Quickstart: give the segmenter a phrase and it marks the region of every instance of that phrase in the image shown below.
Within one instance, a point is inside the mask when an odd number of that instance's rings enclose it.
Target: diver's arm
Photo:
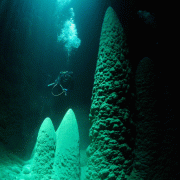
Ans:
[[[56,84],[55,82],[50,84],[49,83],[48,87],[53,85]]]
[[[60,77],[58,77],[55,81],[55,82],[48,85],[48,87],[53,85],[57,85],[60,81]]]

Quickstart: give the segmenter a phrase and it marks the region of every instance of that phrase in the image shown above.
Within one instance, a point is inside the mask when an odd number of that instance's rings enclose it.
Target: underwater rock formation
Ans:
[[[11,153],[7,152],[0,143],[0,179],[5,180],[13,180],[17,179],[28,180],[51,180],[49,179],[56,180],[80,180],[85,174],[80,175],[81,170],[80,163],[79,135],[78,127],[75,115],[72,109],[69,109],[65,115],[59,127],[55,133],[53,124],[50,118],[46,118],[43,122],[40,128],[35,146],[30,160],[24,161],[15,156],[11,155]],[[85,166],[82,168],[82,172],[84,172]]]
[[[96,70],[94,80],[95,78],[92,95],[92,101],[89,118],[92,124],[89,135],[91,140],[91,142],[87,150],[88,159],[86,175],[86,180],[98,180],[102,179],[111,180],[119,180],[126,177],[124,175],[130,174],[131,168],[130,168],[133,161],[131,143],[132,145],[131,130],[131,126],[132,122],[129,104],[131,98],[130,87],[130,82],[131,70],[129,62],[126,58],[128,51],[122,26],[114,10],[110,6],[106,12],[102,26]]]
[[[32,172],[34,176],[34,179],[43,179],[47,180],[50,179],[52,174],[54,174],[53,170],[54,158],[55,151],[56,147],[56,136],[55,132],[54,127],[50,118],[46,118],[43,122],[41,126],[39,131],[35,148],[35,151],[32,163]]]
[[[157,92],[157,83],[156,85],[157,80],[154,64],[152,60],[146,57],[142,59],[138,65],[135,78],[136,92],[136,100],[137,118],[135,123],[136,125],[136,132],[137,132],[135,144],[135,159],[134,166],[136,173],[138,177],[134,179],[153,179],[159,172],[154,173],[156,169],[160,169],[159,164],[157,160],[161,142],[161,127],[158,115],[157,98],[158,97]],[[159,179],[157,176],[155,179]],[[160,177],[163,175],[161,173]]]
[[[54,169],[59,179],[70,180],[79,180],[80,178],[80,159],[79,140],[79,134],[78,127],[75,115],[71,108],[69,109],[65,115],[59,127],[56,132],[57,141],[56,146],[55,158],[54,163]]]
[[[47,180],[52,179],[61,179],[68,180],[72,179],[75,180],[79,180],[80,176],[80,161],[79,138],[79,134],[78,127],[75,115],[72,109],[69,109],[65,115],[59,127],[55,133],[53,125],[50,118],[46,118],[41,126],[40,130],[38,134],[37,142],[34,150],[35,152],[33,158],[32,170],[34,175],[35,179],[47,178]]]

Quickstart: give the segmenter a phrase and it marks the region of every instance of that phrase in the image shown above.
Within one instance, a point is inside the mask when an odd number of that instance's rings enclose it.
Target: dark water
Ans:
[[[175,108],[178,94],[176,94],[179,76],[175,70],[177,63],[177,57],[173,58],[175,51],[171,53],[170,50],[175,43],[170,43],[166,40],[174,39],[172,37],[173,33],[165,31],[171,29],[175,30],[169,25],[174,23],[170,17],[170,13],[163,7],[165,3],[161,4],[154,0],[149,0],[145,1],[139,0],[71,0],[69,4],[65,5],[68,0],[61,1],[61,6],[57,5],[58,0],[1,0],[0,3],[0,142],[23,159],[29,159],[36,140],[39,129],[41,124],[46,117],[50,117],[56,130],[65,114],[70,107],[73,110],[76,116],[78,124],[80,137],[80,149],[85,150],[89,143],[89,139],[88,135],[90,126],[89,119],[89,114],[91,103],[91,98],[98,52],[100,35],[104,16],[107,9],[110,5],[114,9],[124,29],[127,39],[129,50],[128,58],[132,66],[133,77],[135,76],[138,64],[145,56],[152,60],[157,79],[158,105],[158,114],[161,125],[159,128],[162,137],[160,151],[167,153],[167,158],[165,157],[162,162],[162,168],[164,173],[164,167],[169,169],[170,174],[173,174],[167,163],[177,165],[176,159],[178,156],[177,149],[178,135],[178,121],[175,120]],[[77,30],[77,35],[81,42],[80,46],[71,50],[69,58],[67,49],[64,43],[57,41],[57,36],[60,35],[65,21],[70,18],[69,8],[73,8],[75,14],[74,20]],[[48,87],[47,85],[54,82],[60,71],[73,71],[74,88],[67,95],[63,94],[57,97],[52,95],[52,86]],[[58,86],[54,91],[60,93],[62,89]],[[132,78],[132,86],[136,80]],[[159,22],[163,24],[159,29]],[[137,118],[132,120],[136,122]]]
[[[57,0],[2,0],[0,3],[0,67],[1,74],[0,79],[1,88],[0,86],[0,115],[1,113],[0,122],[0,141],[12,150],[23,156],[29,156],[36,140],[37,134],[40,126],[45,117],[50,117],[56,129],[68,109],[73,108],[78,122],[80,135],[80,145],[82,149],[85,149],[89,143],[88,135],[90,126],[88,118],[91,102],[94,75],[99,45],[99,41],[104,15],[107,8],[111,5],[116,12],[124,28],[127,35],[129,45],[131,53],[130,57],[135,72],[138,62],[145,56],[152,58],[155,62],[160,57],[156,56],[158,43],[155,21],[150,24],[143,23],[143,18],[139,18],[138,11],[142,8],[153,11],[155,17],[157,9],[153,8],[148,4],[143,4],[138,1],[133,1],[97,0],[95,1],[73,0],[61,10],[57,5]],[[75,14],[74,21],[77,29],[78,37],[81,41],[79,48],[73,49],[70,54],[69,61],[67,50],[62,42],[57,42],[57,37],[65,21],[69,16],[68,11],[72,6]],[[51,93],[52,87],[47,87],[47,83],[52,83],[57,77],[60,71],[73,71],[74,89],[69,92],[67,96],[62,95],[55,98]]]
[[[61,120],[70,107],[74,110],[78,122],[81,141],[81,148],[86,148],[89,143],[88,133],[90,125],[88,118],[91,101],[91,93],[93,85],[93,81],[98,49],[101,27],[107,4],[103,5],[101,1],[97,2],[85,1],[72,1],[61,10],[57,5],[56,0],[49,1],[49,0],[4,0],[0,2],[0,49],[1,75],[0,79],[1,85],[1,105],[0,103],[1,111],[0,126],[3,133],[0,138],[1,142],[15,152],[19,152],[23,156],[29,156],[36,140],[38,130],[45,117],[50,117],[56,129],[59,125]],[[62,28],[63,23],[69,18],[68,12],[70,7],[73,7],[75,15],[74,20],[81,43],[78,49],[72,49],[68,62],[68,55],[67,50],[62,42],[57,42],[57,36],[61,31],[57,28]],[[47,87],[48,84],[54,82],[60,71],[73,71],[74,88],[66,97],[63,93],[60,97],[54,97],[51,93],[52,87]],[[61,91],[60,87],[57,91]]]

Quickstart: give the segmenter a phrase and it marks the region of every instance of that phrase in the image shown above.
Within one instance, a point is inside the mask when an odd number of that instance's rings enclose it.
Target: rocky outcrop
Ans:
[[[155,67],[153,61],[147,57],[141,60],[138,65],[135,78],[136,92],[136,101],[137,117],[135,122],[136,126],[136,131],[137,133],[135,143],[135,154],[134,169],[134,173],[131,178],[134,179],[145,179],[149,180],[154,178],[155,179],[161,179],[162,174],[158,177],[159,172],[155,173],[156,169],[160,169],[160,162],[157,160],[160,156],[160,149],[162,141],[161,133],[162,129],[162,125],[160,124],[160,120],[158,116],[158,107],[157,77]]]
[[[87,166],[86,179],[89,180],[98,180],[102,179],[113,180],[119,180],[123,178],[131,172],[131,165],[133,161],[132,151],[133,141],[131,134],[132,123],[129,103],[131,98],[130,85],[130,77],[131,71],[129,62],[126,58],[128,51],[122,26],[117,17],[113,9],[109,7],[106,12],[102,28],[100,40],[98,57],[94,80],[94,83],[92,95],[92,103],[89,118],[92,124],[89,135],[91,139],[91,142],[87,150],[87,153],[89,157]]]
[[[65,115],[59,127],[55,133],[55,131],[52,123],[50,118],[46,118],[42,124],[38,134],[36,145],[34,149],[32,164],[32,173],[35,179],[56,179],[56,180],[60,179],[69,180],[71,179],[76,180],[80,180],[80,161],[79,138],[79,134],[78,127],[75,115],[72,109],[69,109]]]
[[[69,109],[63,119],[59,127],[56,132],[57,141],[56,146],[55,158],[54,163],[54,169],[59,179],[70,180],[79,180],[80,178],[80,159],[79,140],[79,134],[78,127],[75,115],[71,108]]]
[[[34,176],[34,179],[43,179],[47,180],[51,178],[52,174],[55,174],[53,170],[55,150],[56,148],[56,136],[55,132],[54,127],[50,118],[46,118],[43,122],[41,126],[39,131],[37,140],[34,152],[35,151],[32,163],[32,172]]]

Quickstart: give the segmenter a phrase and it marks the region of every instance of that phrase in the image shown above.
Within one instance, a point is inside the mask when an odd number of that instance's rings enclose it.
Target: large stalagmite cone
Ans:
[[[55,132],[54,127],[50,118],[46,118],[43,122],[38,133],[38,135],[36,145],[34,149],[34,153],[32,163],[32,174],[34,175],[34,179],[40,179],[49,180],[52,176],[50,175],[54,174],[53,168],[54,160],[55,148],[56,140],[56,136]]]
[[[60,179],[69,180],[79,180],[80,178],[80,162],[79,143],[79,134],[78,127],[75,115],[72,109],[69,109],[65,115],[59,127],[56,132],[57,137],[56,150],[55,156],[54,169],[56,173]]]
[[[86,175],[86,180],[94,180],[109,179],[114,180],[122,179],[131,172],[130,168],[133,161],[132,154],[132,145],[131,127],[132,121],[130,109],[131,97],[130,79],[131,75],[131,69],[127,58],[128,50],[124,30],[114,10],[110,6],[106,11],[102,27],[100,40],[99,49],[92,94],[92,101],[89,118],[92,124],[89,135],[91,140],[91,143],[87,149],[88,159]]]

